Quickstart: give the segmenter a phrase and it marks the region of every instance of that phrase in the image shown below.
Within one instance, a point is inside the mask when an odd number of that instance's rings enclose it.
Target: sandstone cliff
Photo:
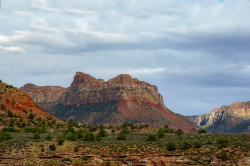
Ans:
[[[242,103],[238,102],[233,103],[229,106],[223,106],[212,111],[211,113],[204,115],[199,116],[193,119],[194,123],[207,129],[211,132],[250,132],[250,101]]]
[[[37,102],[40,106],[53,115],[61,119],[73,119],[80,122],[90,124],[119,125],[125,122],[128,122],[136,124],[144,124],[148,123],[153,126],[163,126],[167,124],[171,127],[177,129],[181,128],[186,132],[196,132],[199,128],[182,117],[174,113],[165,107],[162,96],[158,92],[158,88],[150,84],[131,77],[130,75],[122,74],[106,82],[101,79],[97,79],[87,74],[77,72],[70,87],[65,89],[59,88],[59,94],[56,94],[55,89],[52,94],[49,89],[53,89],[56,87],[41,87],[26,85],[21,88],[28,93],[30,93],[35,102]],[[47,95],[48,92],[53,95]]]

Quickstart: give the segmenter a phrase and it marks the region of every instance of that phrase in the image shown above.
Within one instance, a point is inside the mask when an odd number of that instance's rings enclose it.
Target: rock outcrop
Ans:
[[[211,132],[240,132],[238,133],[245,132],[250,133],[250,101],[246,102],[242,102],[244,103],[236,102],[234,103],[229,106],[223,106],[214,110],[210,113],[205,115],[197,116],[196,118],[190,119],[196,124],[205,128]]]
[[[62,95],[66,92],[66,88],[65,88],[58,86],[37,86],[33,84],[26,84],[26,85],[20,88],[23,92],[24,91],[29,94],[34,101],[42,108],[46,110],[51,108],[58,103],[58,102]]]
[[[26,85],[20,88],[30,94],[37,104],[53,115],[61,119],[69,119],[71,118],[79,122],[96,125],[96,124],[113,125],[119,125],[125,122],[129,122],[135,124],[144,124],[148,123],[153,126],[163,126],[167,124],[171,127],[177,129],[182,129],[186,132],[196,132],[199,128],[182,117],[174,113],[165,107],[162,96],[158,92],[158,88],[150,84],[131,77],[130,75],[122,74],[106,82],[101,79],[96,79],[90,75],[79,72],[77,72],[70,87],[66,89],[59,88],[59,94],[56,94],[55,90],[49,93],[53,93],[53,95],[46,95],[50,90],[56,87],[41,87]],[[50,98],[46,96],[54,96]]]
[[[16,115],[22,117],[24,121],[28,121],[29,120],[28,116],[30,112],[31,113],[36,116],[34,117],[36,118],[40,117],[43,119],[47,120],[48,118],[53,119],[57,120],[55,121],[60,121],[60,120],[47,113],[36,104],[34,102],[28,94],[24,92],[19,89],[14,87],[11,85],[4,83],[0,81],[0,113],[5,114],[7,114],[9,111],[14,115],[12,116]],[[5,116],[4,116],[4,117],[8,118]]]

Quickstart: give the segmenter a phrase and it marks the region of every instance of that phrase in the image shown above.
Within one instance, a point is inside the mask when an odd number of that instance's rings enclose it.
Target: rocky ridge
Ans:
[[[40,117],[44,119],[50,118],[51,119],[55,119],[56,121],[60,121],[56,118],[54,118],[54,117],[43,110],[36,104],[34,102],[28,94],[24,92],[19,89],[14,87],[11,85],[1,82],[0,83],[0,113],[5,114],[7,114],[8,111],[10,111],[15,115],[17,115],[23,118],[24,121],[28,121],[28,114],[29,112],[35,115],[36,117]]]
[[[250,101],[246,102],[236,102],[232,104],[229,106],[223,106],[214,110],[210,113],[205,115],[198,116],[195,118],[190,118],[194,123],[207,129],[212,132],[245,132],[249,133],[250,131]]]
[[[153,126],[163,126],[167,124],[171,127],[176,129],[180,128],[187,132],[196,132],[199,128],[185,119],[175,114],[165,107],[162,96],[160,94],[157,87],[143,81],[140,81],[126,74],[122,74],[106,82],[101,79],[97,79],[87,74],[77,72],[71,85],[69,88],[63,89],[61,87],[57,87],[59,90],[59,94],[56,94],[56,91],[50,92],[50,89],[56,89],[50,86],[44,87],[26,85],[20,88],[30,94],[34,101],[51,114],[62,119],[69,119],[71,118],[79,122],[90,124],[119,125],[125,122],[129,122],[135,124],[144,124],[148,123]]]

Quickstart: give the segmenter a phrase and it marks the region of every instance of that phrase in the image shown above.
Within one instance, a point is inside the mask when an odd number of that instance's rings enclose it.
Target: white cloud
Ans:
[[[93,11],[85,11],[77,9],[66,9],[65,12],[66,12],[79,15],[86,15],[87,16],[88,15],[92,15],[96,13]]]
[[[22,54],[27,52],[22,48],[20,47],[5,47],[0,45],[0,54],[4,54],[15,53]]]

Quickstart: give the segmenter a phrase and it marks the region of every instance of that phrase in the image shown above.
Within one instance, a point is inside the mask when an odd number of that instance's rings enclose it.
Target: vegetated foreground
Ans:
[[[124,164],[131,165],[250,165],[250,159],[249,155],[250,147],[250,134],[208,134],[205,130],[201,130],[196,134],[187,134],[180,130],[169,129],[167,125],[163,128],[153,128],[148,125],[136,126],[125,122],[122,126],[116,127],[93,126],[80,124],[71,120],[67,123],[53,128],[41,127],[31,127],[23,129],[19,129],[4,127],[0,133],[0,165],[93,165],[120,165]]]

